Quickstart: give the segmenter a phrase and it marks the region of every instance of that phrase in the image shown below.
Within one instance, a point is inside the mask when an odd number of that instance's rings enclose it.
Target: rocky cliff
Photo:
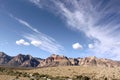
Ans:
[[[93,57],[77,58],[67,58],[66,56],[62,56],[54,54],[53,54],[49,57],[45,59],[37,58],[33,57],[30,55],[26,55],[20,54],[16,56],[13,57],[9,56],[3,52],[0,52],[0,65],[4,65],[18,67],[18,66],[21,67],[43,67],[58,66],[95,66],[102,67],[100,66],[105,67],[116,67],[120,66],[120,61],[116,61],[109,59],[102,58],[98,58],[94,56]]]

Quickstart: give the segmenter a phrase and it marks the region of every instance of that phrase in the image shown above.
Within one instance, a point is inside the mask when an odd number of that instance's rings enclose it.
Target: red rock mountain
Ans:
[[[40,61],[40,65],[39,63],[38,67],[45,66],[67,66],[71,65],[71,63],[69,59],[67,57],[54,54],[52,54],[52,55],[44,60]]]
[[[96,66],[101,67],[99,66],[106,67],[116,67],[120,66],[120,61],[115,61],[110,59],[100,58],[96,58],[94,55],[93,57],[89,57],[81,58],[78,59],[79,61],[78,65],[89,66]]]
[[[116,67],[120,66],[120,61],[115,61],[110,59],[100,58],[96,58],[95,56],[91,57],[79,58],[67,58],[66,56],[62,56],[54,54],[53,54],[49,57],[45,59],[37,58],[33,57],[29,55],[26,55],[20,54],[16,56],[12,57],[7,55],[3,52],[0,52],[0,65],[4,65],[8,66],[19,67],[17,66],[22,67],[42,67],[57,66],[95,66],[102,67],[100,66],[105,67]]]
[[[16,66],[29,67],[36,67],[39,63],[39,61],[31,56],[30,55],[26,55],[20,54],[16,56],[8,62],[8,65],[12,66]]]

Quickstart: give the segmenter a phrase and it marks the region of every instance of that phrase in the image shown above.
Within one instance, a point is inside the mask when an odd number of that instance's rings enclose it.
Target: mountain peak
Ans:
[[[96,56],[92,56],[83,58],[67,58],[66,56],[62,55],[53,54],[49,57],[45,59],[41,59],[33,57],[32,56],[28,54],[29,55],[19,54],[18,55],[13,57],[9,56],[3,52],[0,52],[0,65],[4,65],[3,64],[5,65],[17,67],[17,66],[26,67],[43,67],[48,66],[46,67],[53,66],[69,66],[73,65],[82,66],[80,65],[87,66],[97,66],[112,67],[116,67],[120,66],[120,61],[115,61],[110,59],[102,58],[97,58]]]
[[[51,57],[56,57],[58,55],[56,54],[52,54]]]
[[[8,63],[11,59],[12,57],[9,56],[3,52],[0,52],[0,63],[1,65],[4,64]]]
[[[24,56],[24,54],[20,53],[16,56]]]
[[[31,60],[33,57],[31,55],[27,54],[26,57],[27,57]]]
[[[0,52],[0,56],[2,56],[7,55],[3,52]]]

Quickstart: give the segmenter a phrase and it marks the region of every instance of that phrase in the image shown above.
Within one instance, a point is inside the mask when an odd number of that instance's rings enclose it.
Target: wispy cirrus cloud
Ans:
[[[58,54],[63,53],[64,49],[63,46],[62,46],[53,38],[47,35],[42,33],[36,29],[27,22],[23,20],[13,16],[14,15],[9,15],[20,23],[33,31],[33,33],[32,34],[28,33],[24,34],[23,37],[31,42],[29,43],[30,46],[30,43],[34,46],[40,48],[42,50],[52,53]],[[28,42],[26,42],[22,39],[18,41],[16,41],[16,44],[21,45],[27,45]]]
[[[42,34],[38,33],[40,34],[36,33],[34,34],[28,34],[24,35],[24,38],[29,39],[27,40],[31,41],[31,44],[45,51],[52,53],[59,54],[63,53],[64,49],[63,46],[59,45],[54,39],[46,35],[41,33]]]
[[[27,27],[33,31],[37,33],[41,33],[39,31],[30,25],[30,24],[23,20],[16,17],[11,14],[9,15],[20,23]]]
[[[34,0],[30,0],[31,2],[35,4],[39,7],[40,6],[47,7],[52,10],[56,14],[54,10],[59,13],[59,15],[63,17],[63,18],[69,26],[70,29],[80,31],[84,33],[93,43],[92,44],[94,45],[94,49],[91,49],[90,52],[95,54],[96,55],[100,57],[108,57],[114,59],[119,59],[120,55],[120,45],[118,44],[116,44],[120,42],[120,19],[119,21],[120,15],[120,9],[119,0],[113,1],[115,0],[60,0],[62,1],[56,0],[49,0],[51,1],[48,1],[52,3],[54,7],[51,8],[52,5],[51,5],[44,1],[47,1],[45,0],[40,0],[42,1]],[[103,56],[107,54],[110,54],[107,56]],[[35,1],[37,2],[32,2]]]
[[[40,8],[41,8],[43,7],[39,4],[41,0],[30,0],[30,2],[34,3],[36,5]]]

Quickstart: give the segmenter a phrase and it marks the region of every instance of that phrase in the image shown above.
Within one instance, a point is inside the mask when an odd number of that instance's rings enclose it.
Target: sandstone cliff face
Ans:
[[[102,67],[100,66],[105,67],[116,67],[120,66],[120,62],[118,61],[114,61],[109,59],[99,58],[101,59],[94,57],[96,56],[92,57],[87,57],[79,59],[78,58],[79,62],[79,65],[86,66],[95,66]]]
[[[25,55],[20,54],[16,56],[8,62],[8,65],[15,66],[20,66],[25,60]]]
[[[39,63],[39,61],[36,61],[38,60],[32,57],[33,56],[20,54],[16,56],[8,62],[8,65],[12,66],[16,66],[29,67],[36,67]]]
[[[30,55],[26,55],[26,59],[21,65],[21,66],[26,67],[36,67],[41,63],[37,60],[39,59],[34,58]]]
[[[69,59],[67,57],[54,54],[52,55],[46,59],[40,62],[40,65],[37,67],[46,66],[66,66],[71,65],[71,63]]]
[[[87,57],[79,59],[79,65],[83,65],[86,66],[87,65],[94,66],[98,65],[97,64],[96,58],[97,59],[96,57]]]

